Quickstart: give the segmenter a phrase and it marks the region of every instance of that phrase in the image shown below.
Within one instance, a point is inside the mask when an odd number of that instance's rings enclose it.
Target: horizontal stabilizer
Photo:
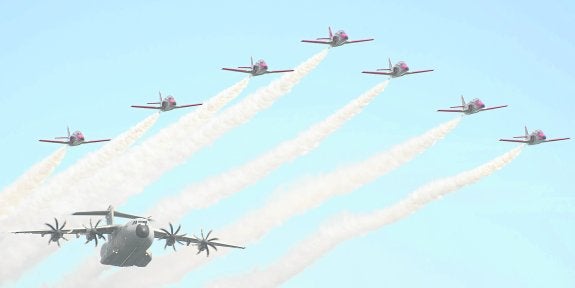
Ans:
[[[85,216],[107,216],[110,211],[105,210],[103,211],[88,211],[76,212],[72,213],[72,215]],[[141,218],[145,218],[147,217],[143,217],[124,213],[116,211],[114,211],[114,215],[115,217],[131,219]]]

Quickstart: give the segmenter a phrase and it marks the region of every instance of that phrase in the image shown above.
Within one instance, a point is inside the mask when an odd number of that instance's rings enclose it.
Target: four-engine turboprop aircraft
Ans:
[[[68,136],[56,137],[53,139],[66,139],[66,141],[49,140],[43,139],[37,141],[44,142],[61,144],[65,144],[71,146],[77,146],[83,144],[95,143],[100,142],[110,141],[112,139],[101,139],[97,140],[85,141],[85,138],[82,132],[78,131],[73,132],[75,133],[70,133],[70,130],[68,126],[67,128],[67,132]]]
[[[409,71],[409,67],[405,62],[401,61],[392,66],[391,60],[388,57],[388,68],[376,69],[376,71],[363,71],[362,73],[370,74],[383,75],[387,75],[391,77],[392,78],[400,77],[406,75],[420,73],[435,71],[433,69],[413,71]],[[380,71],[388,71],[386,72],[378,72]]]
[[[130,107],[136,108],[157,109],[163,112],[166,112],[175,109],[183,108],[202,105],[202,103],[194,104],[190,104],[177,106],[176,100],[173,96],[169,95],[165,98],[162,98],[161,92],[159,92],[159,102],[155,102],[145,103],[148,104],[154,104],[158,105],[159,104],[161,106],[145,106],[133,105]]]
[[[349,44],[363,42],[371,41],[375,40],[371,38],[369,39],[353,40],[349,40],[349,38],[345,31],[341,30],[333,34],[331,28],[332,27],[328,27],[329,35],[329,37],[322,38],[318,38],[315,40],[301,40],[301,42],[320,44],[325,44],[329,45],[333,47],[341,46],[345,44]]]
[[[461,101],[462,105],[460,106],[453,106],[449,108],[462,108],[460,109],[441,109],[436,111],[441,112],[458,112],[463,113],[467,115],[489,110],[497,109],[506,107],[509,105],[505,105],[485,108],[485,105],[480,99],[476,98],[466,103],[463,96],[461,96]]]
[[[525,143],[529,145],[535,145],[548,142],[561,141],[565,140],[569,140],[571,138],[565,138],[547,139],[547,137],[542,130],[536,130],[530,133],[530,135],[528,131],[526,126],[525,129],[525,134],[522,136],[518,136],[512,137],[516,139],[501,139],[498,141]],[[523,140],[515,140],[517,139],[525,139]]]
[[[262,59],[258,60],[254,65],[253,59],[252,57],[250,58],[251,62],[251,66],[240,66],[236,68],[222,68],[222,70],[237,72],[248,73],[252,75],[253,76],[257,76],[265,74],[278,73],[292,72],[295,70],[271,70],[273,71],[268,70],[268,66],[264,60]]]
[[[147,249],[151,246],[155,239],[166,240],[164,247],[171,246],[176,251],[175,244],[196,245],[198,250],[197,255],[205,250],[208,257],[210,247],[216,250],[218,246],[224,247],[244,249],[244,247],[237,246],[216,242],[219,238],[210,238],[211,230],[205,235],[201,230],[201,237],[189,237],[184,234],[178,234],[181,227],[180,225],[174,232],[174,228],[170,222],[170,230],[164,229],[155,229],[150,226],[151,219],[114,211],[114,207],[110,206],[107,211],[100,211],[75,212],[71,215],[82,215],[105,216],[107,225],[99,226],[100,220],[94,225],[90,222],[90,227],[74,228],[65,228],[66,222],[59,226],[59,221],[55,218],[55,225],[44,223],[51,229],[47,230],[17,231],[12,233],[25,233],[38,234],[42,236],[49,235],[48,243],[55,242],[60,246],[60,239],[67,240],[64,235],[75,234],[77,238],[84,234],[87,243],[93,240],[96,247],[99,239],[107,240],[104,235],[108,235],[107,242],[102,245],[100,252],[100,264],[123,267],[132,266],[145,267],[152,259],[152,255]],[[133,219],[123,225],[114,224],[114,217]]]

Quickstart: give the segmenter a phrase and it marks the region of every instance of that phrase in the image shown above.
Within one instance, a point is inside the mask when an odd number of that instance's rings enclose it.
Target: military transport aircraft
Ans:
[[[544,134],[542,130],[536,130],[529,134],[529,133],[526,126],[525,129],[525,135],[523,136],[516,136],[512,138],[520,138],[525,140],[505,139],[501,139],[498,141],[525,143],[529,145],[534,145],[542,143],[557,141],[568,140],[571,138],[563,138],[551,139],[547,140],[547,138],[545,134]]]
[[[405,75],[412,74],[428,72],[434,71],[433,69],[425,70],[413,71],[409,71],[409,67],[408,66],[405,62],[401,61],[392,66],[391,60],[388,57],[388,62],[389,68],[376,69],[376,71],[363,71],[362,73],[370,74],[383,75],[387,75],[391,77],[392,78],[400,77]],[[380,71],[389,71],[387,72],[378,72]]]
[[[252,75],[253,76],[257,76],[265,74],[275,73],[279,73],[292,72],[295,70],[280,70],[268,71],[268,66],[264,60],[262,59],[258,60],[254,65],[253,58],[250,58],[251,62],[251,66],[244,66],[236,67],[239,69],[233,68],[222,68],[222,70],[224,70],[236,72],[248,73]]]
[[[159,96],[160,102],[151,102],[146,104],[157,105],[159,104],[161,106],[145,106],[133,105],[130,107],[136,108],[157,109],[163,112],[166,112],[175,109],[183,108],[202,105],[201,103],[197,104],[190,104],[177,106],[176,100],[173,96],[169,95],[165,98],[162,98],[161,92],[159,92]]]
[[[339,31],[334,34],[332,32],[331,27],[328,27],[329,33],[329,37],[323,38],[318,38],[315,40],[301,40],[301,42],[321,44],[325,44],[329,45],[333,47],[341,46],[345,44],[349,44],[363,42],[371,41],[375,40],[371,38],[369,39],[353,40],[349,40],[349,38],[347,34],[342,30]]]
[[[59,221],[55,218],[55,225],[45,223],[50,229],[44,230],[18,231],[12,233],[25,233],[38,234],[42,236],[49,235],[48,243],[55,242],[60,246],[60,239],[67,240],[64,235],[75,234],[77,238],[85,234],[86,244],[93,240],[96,247],[99,239],[107,240],[104,235],[109,235],[106,243],[102,245],[100,252],[100,264],[123,267],[132,266],[144,267],[152,260],[152,256],[148,249],[155,239],[165,240],[164,250],[169,245],[176,251],[175,244],[196,245],[198,250],[197,255],[205,250],[208,257],[210,247],[217,250],[217,246],[244,249],[243,247],[225,244],[217,242],[218,238],[210,238],[211,230],[205,236],[201,230],[201,238],[195,237],[189,237],[184,234],[179,234],[181,225],[174,231],[174,226],[170,223],[170,230],[164,229],[153,229],[149,224],[152,219],[114,211],[114,207],[110,206],[107,211],[100,211],[75,212],[71,215],[82,215],[105,216],[107,225],[99,226],[100,220],[94,225],[90,222],[90,227],[74,228],[65,228],[66,222],[59,226]],[[134,219],[123,225],[114,224],[114,217]]]
[[[460,109],[441,109],[436,111],[441,112],[458,112],[463,113],[467,115],[477,113],[483,111],[497,109],[507,107],[508,105],[497,106],[493,107],[485,108],[485,105],[480,99],[476,98],[466,103],[463,96],[461,96],[461,101],[462,105],[460,106],[453,106],[449,108],[462,108]]]
[[[82,132],[78,131],[73,132],[71,135],[69,127],[67,127],[67,132],[68,136],[58,137],[53,138],[56,139],[66,139],[68,140],[64,141],[49,140],[41,139],[37,141],[44,142],[62,144],[66,144],[70,146],[77,146],[83,144],[95,143],[100,142],[110,141],[112,139],[103,139],[97,140],[85,141],[85,138]]]

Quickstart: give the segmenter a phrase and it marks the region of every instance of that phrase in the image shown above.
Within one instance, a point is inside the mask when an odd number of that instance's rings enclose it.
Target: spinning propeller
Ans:
[[[98,238],[106,240],[102,233],[98,233],[97,227],[101,221],[101,219],[97,221],[95,225],[93,227],[92,222],[92,221],[90,218],[90,228],[89,228],[84,225],[82,226],[85,228],[86,232],[86,240],[85,244],[86,244],[93,240],[95,241],[95,247],[97,247],[98,243]]]
[[[60,248],[60,244],[59,239],[63,239],[67,241],[69,240],[63,236],[65,232],[65,231],[61,230],[65,227],[66,223],[66,220],[60,227],[58,220],[54,217],[55,222],[55,226],[52,225],[48,223],[44,223],[52,230],[51,232],[47,232],[46,234],[50,234],[50,238],[48,242],[49,245],[52,242],[56,242]],[[45,234],[40,235],[43,237]]]
[[[180,230],[181,229],[181,225],[180,224],[174,233],[173,224],[169,223],[170,228],[170,232],[163,228],[159,229],[168,235],[167,236],[163,236],[159,239],[165,239],[166,241],[164,248],[165,250],[167,246],[172,246],[173,250],[176,251],[175,244],[176,242],[183,245],[185,243],[180,240],[177,240],[176,237],[180,236],[184,236],[187,234],[183,234],[179,235],[177,234]]]
[[[216,241],[219,239],[217,238],[208,239],[212,231],[212,230],[209,231],[205,237],[204,238],[203,228],[201,231],[201,239],[197,237],[194,234],[194,238],[198,241],[197,245],[198,249],[197,255],[198,254],[205,250],[207,254],[206,256],[209,257],[209,247],[211,247],[217,251],[217,247],[212,242],[212,241]],[[188,245],[190,244],[188,241]]]

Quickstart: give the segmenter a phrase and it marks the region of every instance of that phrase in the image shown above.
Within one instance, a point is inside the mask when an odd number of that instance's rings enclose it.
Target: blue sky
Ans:
[[[326,117],[380,81],[380,77],[358,73],[385,66],[388,58],[406,61],[412,69],[434,68],[436,72],[395,79],[371,105],[309,154],[277,170],[261,182],[208,209],[194,212],[182,223],[186,232],[196,232],[203,227],[221,228],[261,204],[277,188],[366,158],[452,118],[434,110],[458,104],[461,93],[468,99],[479,97],[488,105],[510,104],[509,108],[466,117],[456,130],[414,161],[354,193],[331,200],[318,209],[295,218],[244,251],[231,254],[189,274],[182,284],[195,285],[270,263],[318,227],[327,218],[342,211],[359,213],[389,206],[423,183],[475,167],[513,148],[512,144],[496,142],[499,138],[520,135],[525,124],[532,129],[543,129],[550,138],[575,136],[572,113],[575,76],[574,3],[565,1],[506,4],[495,1],[411,1],[297,2],[163,2],[149,1],[78,3],[72,1],[53,3],[0,3],[0,78],[2,114],[0,148],[1,169],[0,186],[5,186],[58,147],[35,141],[64,133],[66,125],[83,131],[88,138],[114,137],[148,115],[148,111],[134,110],[128,106],[156,99],[158,90],[175,96],[180,104],[205,100],[244,77],[219,68],[247,64],[250,56],[266,59],[272,70],[293,68],[323,47],[298,42],[326,35],[328,24],[335,30],[345,29],[352,39],[374,37],[375,41],[332,49],[322,64],[275,105],[207,147],[120,208],[127,213],[145,212],[157,200],[202,179],[241,165]],[[574,161],[573,140],[529,147],[509,166],[478,183],[426,207],[409,218],[342,245],[289,282],[285,287],[350,286],[381,287],[381,283],[397,287],[441,286],[446,287],[572,287],[575,283],[575,198],[570,187]],[[15,286],[31,286],[53,281],[88,256],[97,261],[91,247],[77,241],[33,268]],[[100,145],[96,144],[71,148],[57,171],[61,171]],[[164,113],[147,135],[152,135],[187,112]],[[243,96],[272,81],[274,75],[253,78]],[[161,244],[156,243],[152,252],[162,254]],[[39,226],[48,219],[38,219]]]

